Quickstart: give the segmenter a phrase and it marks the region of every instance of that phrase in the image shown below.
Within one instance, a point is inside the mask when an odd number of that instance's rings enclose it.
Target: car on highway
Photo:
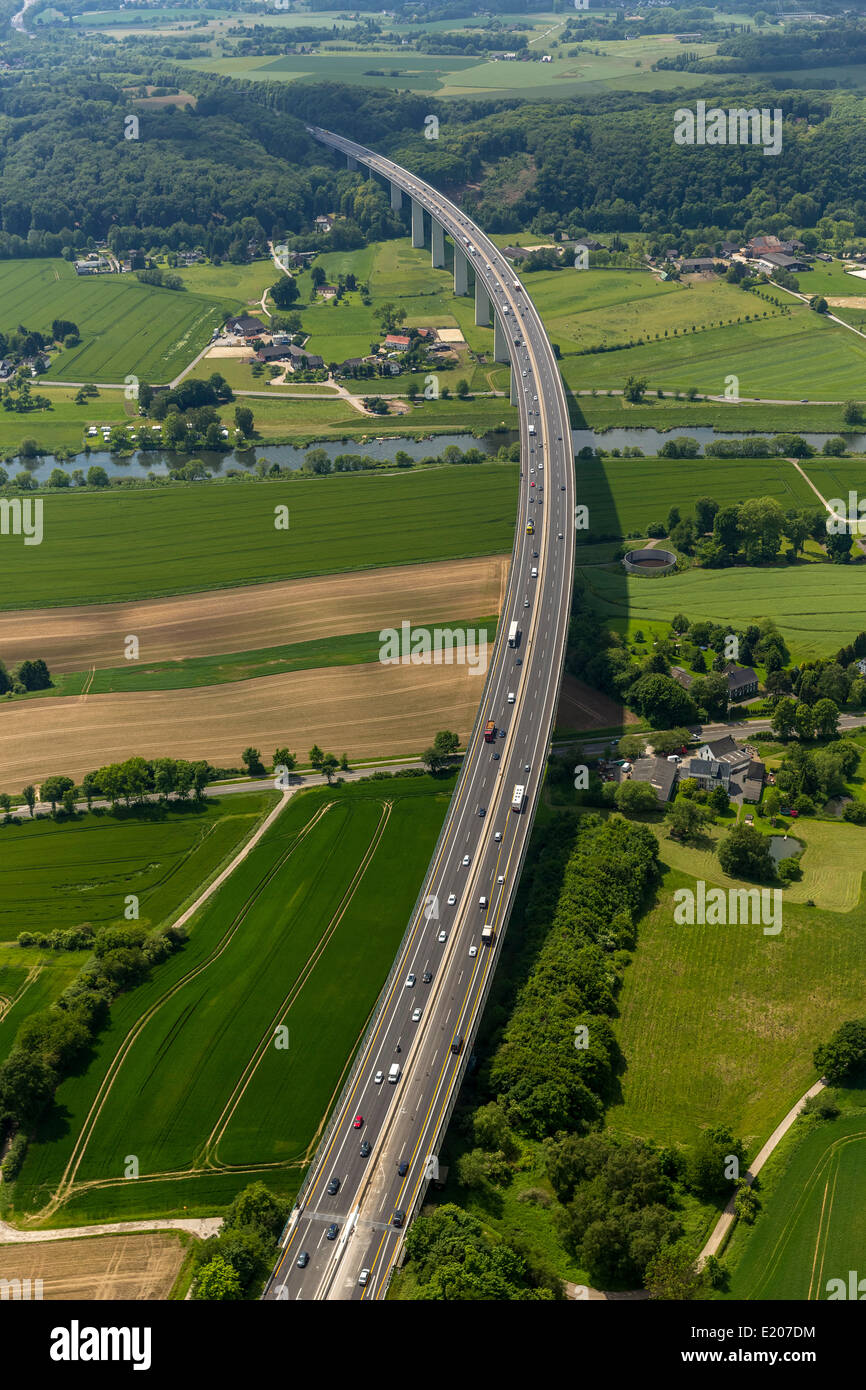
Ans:
[[[438,937],[438,941],[443,944],[447,939],[447,933],[444,929],[439,931]]]
[[[531,567],[531,577],[536,578],[538,577],[538,571],[537,567]]]
[[[405,1217],[405,1212],[401,1209],[395,1209],[392,1219],[392,1224],[398,1228],[402,1227]]]
[[[527,608],[530,606],[528,598],[526,598],[525,597],[523,607]]]
[[[422,1012],[421,1008],[417,1007],[413,1012],[411,1017],[413,1022],[417,1022],[420,1021]]]
[[[360,1272],[358,1279],[358,1284],[362,1286],[366,1285],[369,1277],[370,1272],[369,1268],[363,1268]]]
[[[469,854],[464,854],[462,862],[463,866],[467,866],[471,863]]]
[[[483,908],[487,906],[487,897],[483,895],[479,897],[479,907]]]
[[[500,760],[501,756],[499,752],[497,752],[493,754],[493,760],[498,761]]]
[[[339,1226],[335,1223],[331,1223],[326,1232],[326,1239],[330,1241],[335,1240],[339,1230]]]
[[[404,1177],[408,1170],[409,1166],[408,1160],[403,1159],[398,1162],[397,1167],[398,1174]]]
[[[523,660],[520,656],[516,660],[515,665],[518,667],[522,666],[523,662]]]
[[[478,817],[483,817],[486,813],[486,807],[480,805],[477,810]]]
[[[452,892],[448,896],[447,901],[448,905],[454,905],[456,902],[456,894]]]
[[[360,1156],[365,1157],[369,1156],[372,1147],[369,1141],[365,1140],[360,1144]]]
[[[358,1129],[362,1128],[363,1122],[363,1117],[359,1112],[355,1117],[353,1124],[353,1128]]]
[[[298,1268],[305,1268],[309,1264],[310,1256],[307,1251],[301,1251],[296,1262]]]
[[[416,977],[415,973],[410,973],[407,977],[405,983],[405,987],[409,988],[414,986],[416,982]]]
[[[432,982],[433,976],[432,971],[426,970],[422,978],[424,984],[428,984]]]
[[[473,943],[469,949],[469,956],[474,958],[477,954],[477,945]]]
[[[335,1176],[329,1181],[327,1189],[328,1195],[335,1195],[338,1193],[340,1186],[340,1179]]]
[[[384,1078],[384,1074],[382,1070],[378,1070],[374,1076],[374,1084],[382,1084]]]
[[[500,831],[496,831],[494,837],[495,841],[497,842],[501,841],[502,837],[502,833]]]
[[[498,883],[504,883],[504,873],[503,875],[502,873],[498,875],[497,880]]]

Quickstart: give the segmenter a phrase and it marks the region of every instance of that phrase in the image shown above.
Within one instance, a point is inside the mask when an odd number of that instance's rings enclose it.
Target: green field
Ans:
[[[568,386],[575,390],[591,387],[622,388],[629,375],[647,380],[650,389],[687,390],[692,387],[704,393],[723,395],[727,374],[738,376],[740,396],[794,401],[802,397],[835,402],[862,394],[866,341],[801,305],[783,317],[776,308],[739,291],[741,296],[738,316],[750,315],[752,321],[691,332],[691,323],[700,321],[694,314],[677,336],[618,351],[578,356],[564,354],[560,369]]]
[[[53,675],[53,689],[12,698],[26,699],[50,696],[69,697],[83,693],[96,694],[138,691],[157,691],[210,686],[294,671],[378,662],[381,645],[378,631],[335,636],[282,646],[175,661],[107,668]],[[490,644],[494,640],[497,622],[495,616],[477,619],[451,619],[447,626],[485,632]],[[413,631],[428,630],[423,623],[413,624]]]
[[[48,451],[59,449],[81,450],[84,434],[89,424],[126,424],[137,418],[135,403],[126,401],[122,390],[100,391],[99,396],[79,405],[74,402],[75,389],[46,386],[40,381],[34,384],[35,392],[48,398],[52,403],[50,409],[20,413],[6,410],[0,411],[0,453],[17,452],[22,440],[28,436],[36,439],[40,447]]]
[[[801,1120],[760,1175],[761,1212],[754,1227],[736,1227],[724,1261],[734,1269],[727,1298],[757,1300],[827,1300],[829,1280],[842,1279],[849,1298],[849,1270],[856,1270],[862,1278],[864,1245],[866,1241],[866,1206],[862,1200],[866,1174],[866,1115],[862,1110],[863,1091],[843,1093],[843,1098],[859,1104],[859,1114],[844,1113],[835,1120],[817,1124]]]
[[[620,396],[582,394],[569,397],[574,428],[590,428],[602,431],[618,427],[635,428],[643,426],[689,434],[691,427],[704,426],[723,431],[746,431],[758,433],[811,432],[839,433],[852,428],[844,424],[842,403],[825,405],[807,404],[757,404],[744,401],[733,403],[710,401],[692,401],[667,397],[659,400],[654,394],[646,397],[640,405],[633,405]],[[584,390],[578,379],[577,390]]]
[[[799,659],[832,655],[861,631],[866,600],[866,568],[859,565],[844,566],[804,563],[769,568],[716,570],[695,569],[656,580],[627,577],[618,569],[610,571],[595,569],[585,571],[596,609],[619,631],[628,623],[668,622],[676,613],[683,613],[692,620],[703,619],[740,628],[765,617],[772,618]]]
[[[522,23],[529,19],[537,33],[530,51],[550,54],[552,61],[487,61],[481,56],[429,55],[401,47],[341,45],[341,52],[323,46],[315,52],[277,57],[217,56],[215,49],[180,65],[246,80],[308,82],[336,81],[360,86],[434,93],[440,98],[523,96],[532,100],[569,98],[579,94],[606,90],[651,91],[681,88],[719,80],[711,75],[651,70],[656,58],[670,54],[670,45],[665,36],[644,35],[630,41],[592,42],[592,49],[569,59],[562,49],[552,51],[546,31],[563,23],[561,16],[546,17],[520,15]],[[715,44],[695,44],[695,51],[705,55],[715,52]],[[442,28],[460,28],[453,21]],[[424,23],[425,33],[436,27]],[[417,27],[403,32],[418,33]]]
[[[71,825],[42,817],[2,828],[0,874],[0,995],[14,1002],[0,1017],[0,1057],[6,1055],[24,1018],[51,1003],[76,976],[87,957],[87,952],[58,953],[12,944],[20,931],[50,931],[90,923],[95,929],[124,920],[125,898],[132,893],[139,899],[139,924],[152,928],[179,915],[197,891],[228,860],[275,798],[273,793],[250,793],[166,810],[147,819],[122,812],[116,816],[87,815]]]
[[[638,531],[643,535],[648,524],[665,521],[671,505],[677,505],[685,518],[693,514],[697,498],[710,495],[723,507],[738,504],[749,497],[774,496],[784,509],[817,506],[819,502],[800,474],[784,459],[703,459],[696,461],[660,459],[620,459],[608,457],[601,460],[578,460],[576,501],[589,507],[590,530],[594,533],[617,534],[624,537]]]
[[[95,1215],[130,1211],[129,1184],[122,1176],[126,1154],[137,1154],[143,1181],[159,1173],[179,1179],[198,1171],[206,1179],[232,1165],[254,1173],[275,1164],[283,1170],[303,1168],[307,1152],[359,1037],[408,920],[420,880],[450,798],[451,784],[416,777],[377,784],[315,789],[294,797],[266,835],[192,922],[189,942],[145,983],[116,1002],[86,1073],[66,1080],[16,1183],[14,1198],[18,1212],[42,1211],[55,1193]],[[153,1186],[132,1209],[162,1211],[176,1206],[169,1187]],[[288,1049],[273,1048],[275,1025],[288,1027]],[[95,1097],[109,1096],[98,1115],[90,1110]]]
[[[132,274],[78,277],[70,263],[58,258],[0,262],[0,330],[11,330],[20,324],[46,332],[55,316],[66,318],[78,324],[82,343],[53,356],[47,376],[53,380],[123,382],[127,373],[157,383],[170,381],[208,341],[224,310],[210,298],[141,284]]]
[[[675,925],[673,892],[703,879],[710,886],[742,886],[724,874],[713,851],[723,830],[712,826],[703,845],[695,847],[671,843],[662,824],[657,826],[664,877],[654,907],[639,923],[639,945],[619,998],[618,1039],[629,1064],[621,1079],[622,1100],[607,1111],[613,1129],[674,1144],[692,1142],[703,1125],[728,1124],[754,1155],[791,1106],[815,1079],[811,1055],[815,1039],[828,1036],[843,1020],[861,1013],[863,982],[861,943],[866,917],[862,903],[862,874],[866,866],[866,833],[859,827],[800,819],[796,836],[806,842],[802,881],[783,891],[781,932],[765,936],[760,925]]]
[[[397,475],[362,475],[291,481],[232,480],[167,489],[51,496],[45,504],[45,539],[40,547],[4,545],[0,551],[0,590],[3,604],[11,608],[119,600],[398,564],[506,552],[512,547],[517,473],[516,465],[486,464],[475,466],[448,466]],[[290,530],[274,529],[276,506],[289,506]]]

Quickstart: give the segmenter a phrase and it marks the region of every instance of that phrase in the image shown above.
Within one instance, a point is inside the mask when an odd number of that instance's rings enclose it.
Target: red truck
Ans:
[[[490,720],[486,723],[483,737],[485,742],[491,743],[495,742],[497,734],[497,727],[494,720]]]

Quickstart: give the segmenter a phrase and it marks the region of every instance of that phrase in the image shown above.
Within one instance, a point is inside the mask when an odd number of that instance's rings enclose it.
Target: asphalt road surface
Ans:
[[[471,1052],[471,1042],[496,963],[520,872],[548,751],[564,656],[574,559],[574,470],[567,405],[550,344],[537,314],[505,258],[455,205],[399,167],[348,140],[314,128],[312,133],[397,183],[438,218],[484,282],[506,328],[519,387],[521,479],[514,548],[502,616],[476,724],[426,880],[378,1008],[285,1231],[281,1255],[265,1291],[265,1299],[382,1299],[409,1222],[436,1170],[438,1147]],[[482,739],[486,720],[494,720],[498,731],[492,744]],[[508,628],[515,619],[521,632],[516,647],[508,645]],[[525,789],[520,811],[511,808],[517,786]],[[492,944],[481,944],[485,924],[493,928]],[[397,1081],[387,1079],[394,1063],[401,1069]],[[394,1212],[406,1213],[402,1225],[395,1225]]]

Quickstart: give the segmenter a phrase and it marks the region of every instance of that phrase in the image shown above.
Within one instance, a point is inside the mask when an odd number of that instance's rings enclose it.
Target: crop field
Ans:
[[[754,1227],[735,1231],[727,1262],[733,1266],[728,1298],[758,1300],[827,1300],[829,1280],[842,1279],[849,1299],[849,1270],[856,1270],[862,1278],[862,1254],[866,1240],[866,1210],[862,1198],[866,1169],[866,1115],[860,1114],[846,1114],[802,1132],[795,1130],[796,1142],[772,1159],[761,1175],[763,1211]]]
[[[0,1245],[0,1278],[41,1279],[43,1300],[98,1301],[168,1299],[184,1259],[188,1238],[176,1230],[107,1235],[78,1239],[47,1240],[33,1243]]]
[[[647,380],[650,389],[686,390],[692,387],[710,394],[723,394],[728,373],[738,376],[740,396],[786,400],[811,399],[839,401],[862,394],[866,341],[800,306],[784,317],[774,306],[741,293],[739,315],[750,314],[752,321],[693,332],[689,330],[647,344],[606,353],[563,357],[561,368],[565,383],[574,390],[590,388],[622,388],[629,375]]]
[[[78,324],[82,341],[77,347],[62,350],[51,359],[49,379],[122,383],[128,373],[156,383],[170,381],[208,340],[221,319],[221,309],[211,299],[140,284],[133,274],[78,277],[70,263],[59,259],[0,262],[0,329],[13,329],[20,323],[41,331],[49,330],[53,317],[64,317]]]
[[[395,475],[362,475],[303,480],[215,482],[149,491],[70,494],[45,499],[45,536],[41,547],[5,545],[0,552],[0,590],[3,608],[32,608],[153,597],[352,570],[508,552],[512,545],[518,470],[515,465],[483,464],[475,466],[451,466]],[[289,507],[290,530],[276,530],[274,520],[276,506]]]
[[[126,666],[151,669],[155,663],[187,663],[229,652],[267,662],[266,650],[304,655],[315,656],[319,643],[324,648],[338,635],[352,636],[399,623],[408,616],[414,622],[446,621],[459,612],[495,613],[500,605],[509,559],[507,555],[426,565],[397,566],[352,574],[201,593],[123,605],[99,605],[31,610],[25,614],[0,611],[0,651],[11,666],[37,648],[53,674],[117,667],[123,648],[117,633],[135,632],[140,641],[140,661]]]
[[[218,685],[86,696],[78,699],[34,698],[5,703],[0,709],[0,790],[14,791],[59,770],[77,780],[89,769],[129,757],[131,749],[147,758],[182,755],[192,761],[204,759],[222,767],[237,767],[241,750],[253,742],[267,751],[284,745],[301,752],[315,743],[329,751],[346,752],[353,761],[387,756],[416,757],[438,729],[451,728],[464,740],[472,729],[483,682],[483,668],[464,665],[394,666],[371,663],[286,671]]]
[[[717,81],[712,75],[665,71],[651,72],[653,61],[671,52],[672,35],[647,35],[631,41],[593,42],[593,49],[568,59],[555,50],[549,62],[485,61],[483,57],[421,54],[401,47],[353,48],[347,44],[339,53],[324,46],[315,53],[288,55],[276,58],[247,56],[229,57],[206,55],[183,61],[182,65],[249,80],[318,82],[337,81],[355,85],[434,93],[439,97],[522,95],[532,100],[562,99],[597,90],[666,90]],[[537,37],[563,21],[557,16],[543,23],[533,14]],[[713,54],[715,44],[695,44],[696,53]],[[532,51],[549,52],[549,44],[534,42]]]
[[[74,979],[87,957],[88,952],[53,952],[14,944],[19,931],[49,931],[89,923],[95,928],[122,921],[127,894],[139,897],[139,922],[150,928],[178,915],[196,888],[208,881],[248,834],[275,797],[272,793],[250,793],[153,814],[152,818],[123,812],[118,816],[86,816],[69,825],[42,817],[2,828],[2,860],[0,864],[0,950],[0,994],[9,1004],[0,1006],[0,1059],[6,1055],[24,1018],[51,1004]]]
[[[866,568],[859,565],[843,566],[807,563],[796,566],[722,570],[695,569],[653,581],[625,576],[620,572],[593,569],[585,571],[597,610],[619,630],[627,623],[666,621],[681,611],[692,620],[701,619],[742,627],[765,616],[774,619],[792,651],[801,659],[832,655],[862,630],[866,599]]]
[[[639,946],[620,995],[617,1035],[629,1064],[622,1078],[622,1102],[609,1109],[608,1121],[618,1132],[648,1136],[662,1143],[692,1142],[702,1125],[729,1124],[753,1155],[814,1078],[811,1054],[815,1039],[827,1036],[846,1018],[858,1016],[863,984],[860,942],[865,924],[860,881],[866,862],[866,835],[858,828],[801,820],[796,834],[807,843],[803,882],[783,891],[781,932],[768,937],[760,925],[674,925],[673,891],[702,879],[710,886],[745,886],[725,876],[713,851],[722,829],[711,827],[704,848],[673,845],[661,823],[656,827],[665,874],[655,905],[639,924]]]
[[[215,1178],[231,1164],[252,1175],[275,1163],[281,1169],[301,1168],[382,984],[403,931],[450,796],[451,785],[420,778],[313,791],[293,797],[261,841],[195,918],[187,946],[154,973],[153,979],[117,1001],[87,1073],[64,1082],[39,1142],[33,1145],[15,1189],[16,1208],[39,1217],[70,1197],[86,1196],[91,1214],[129,1213],[128,1185],[122,1177],[125,1154],[136,1153],[142,1176]],[[151,1183],[143,1205],[154,1213],[173,1209],[171,1186]],[[273,1048],[274,1028],[282,1022],[289,1032],[286,1049]]]
[[[670,506],[677,505],[683,517],[692,516],[697,498],[711,495],[723,508],[753,497],[774,496],[783,508],[818,507],[820,502],[794,467],[784,459],[703,459],[696,461],[661,459],[619,459],[608,457],[600,461],[578,461],[576,501],[588,507],[591,532],[625,536],[641,531],[654,522],[665,522]]]

